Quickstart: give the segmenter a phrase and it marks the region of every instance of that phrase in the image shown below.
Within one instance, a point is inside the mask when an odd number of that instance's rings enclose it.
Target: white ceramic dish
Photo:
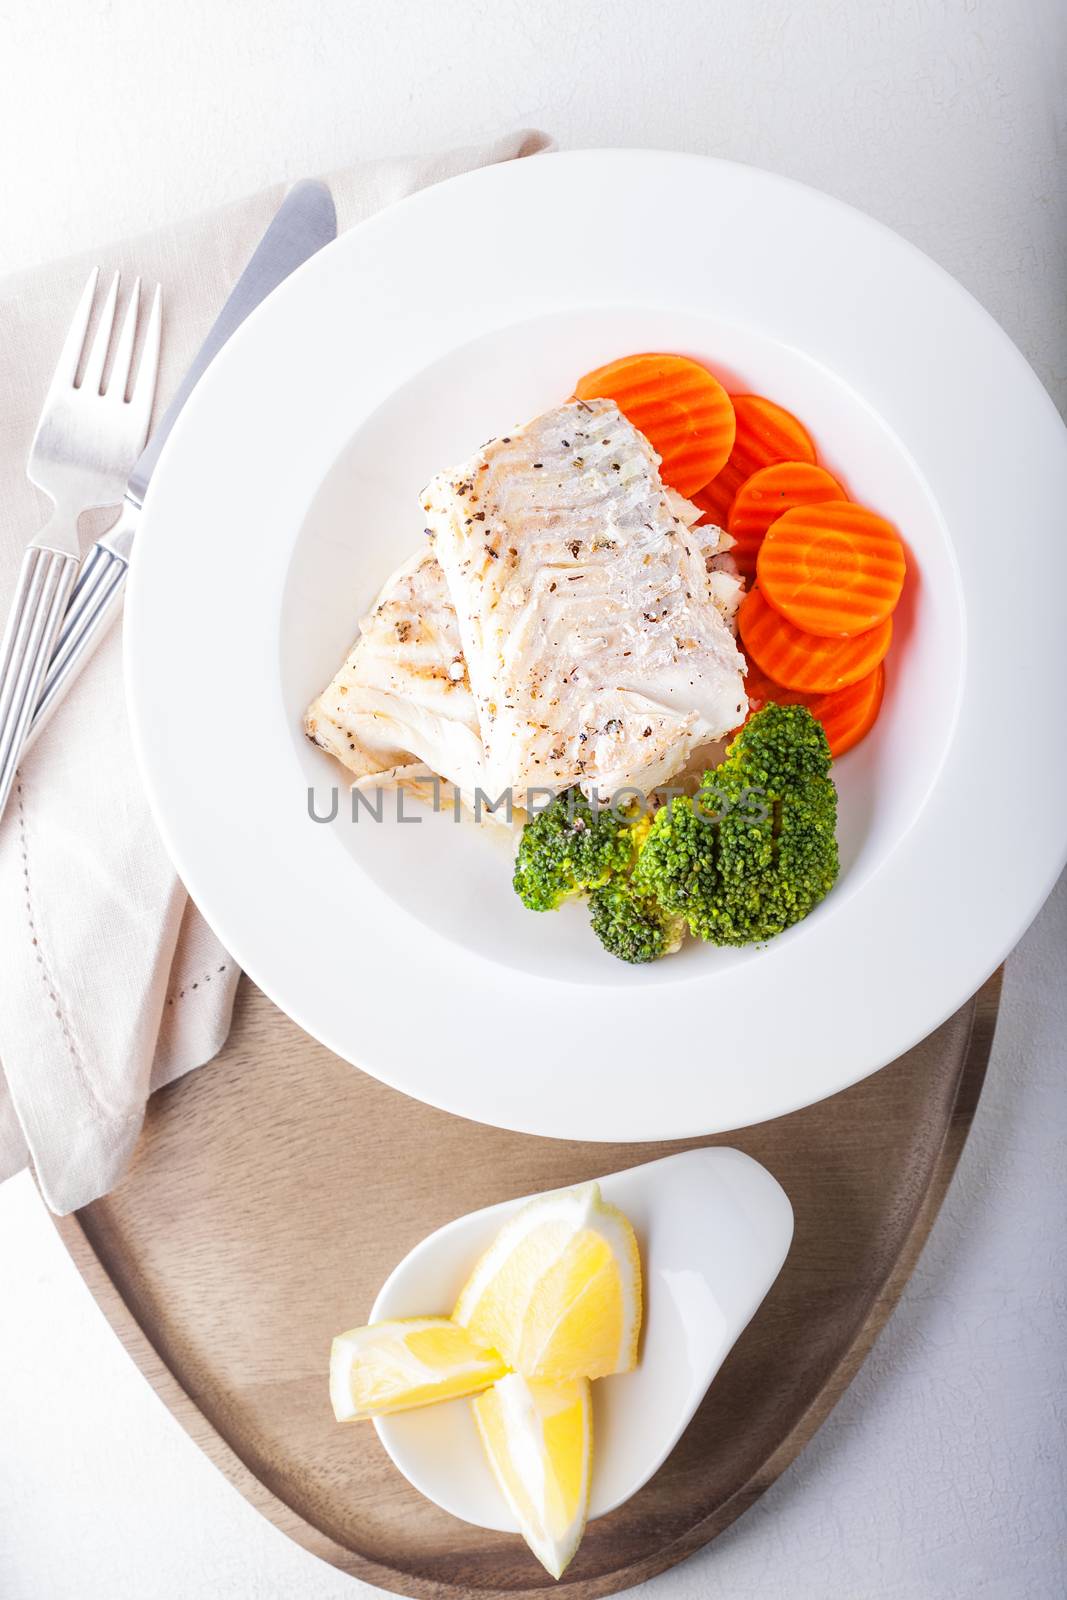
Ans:
[[[540,1134],[599,1139],[661,1139],[747,1124],[814,1101],[877,1069],[927,1033],[967,997],[1011,948],[1041,903],[1067,853],[1062,722],[1067,665],[1067,545],[1058,533],[1067,496],[1067,443],[1052,404],[1011,343],[961,287],[900,238],[832,199],[763,172],[660,152],[558,154],[480,171],[411,198],[344,236],[291,277],[244,325],[206,376],[175,428],[146,505],[127,606],[127,679],[136,742],[159,825],[190,891],[242,967],[295,1019],[338,1053],[409,1094],[473,1118]],[[308,820],[309,785],[323,808],[344,776],[301,735],[302,709],[335,669],[380,582],[422,539],[417,493],[429,475],[507,425],[558,401],[587,367],[640,347],[679,350],[708,360],[731,388],[763,391],[798,412],[849,491],[898,523],[912,556],[882,716],[873,735],[838,765],[844,870],[838,888],[808,920],[764,949],[722,951],[696,945],[647,969],[624,968],[598,949],[579,907],[537,918],[513,897],[507,848],[470,826]]]
[[[599,1179],[604,1198],[622,1209],[636,1229],[642,1256],[645,1313],[639,1365],[634,1372],[594,1383],[594,1467],[589,1515],[604,1515],[640,1490],[673,1449],[726,1357],[778,1276],[793,1237],[793,1214],[787,1196],[767,1170],[740,1151],[716,1148],[687,1151]],[[454,1515],[488,1529],[515,1530],[485,1458],[467,1399],[374,1420],[389,1457],[418,1490]],[[392,1272],[373,1306],[369,1321],[450,1311],[475,1261],[525,1198],[493,1206],[458,1219],[425,1238]]]

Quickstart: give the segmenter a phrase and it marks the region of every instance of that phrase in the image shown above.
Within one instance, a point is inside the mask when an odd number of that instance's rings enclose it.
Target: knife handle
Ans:
[[[48,669],[24,749],[28,748],[46,724],[106,631],[116,611],[128,569],[127,559],[96,543],[83,562]]]

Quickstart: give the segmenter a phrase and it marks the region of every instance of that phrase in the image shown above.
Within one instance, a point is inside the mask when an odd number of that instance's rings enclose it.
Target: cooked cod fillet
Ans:
[[[693,747],[711,742],[737,726],[745,714],[744,664],[723,614],[736,604],[737,580],[714,566],[722,530],[694,526],[699,510],[661,484],[656,452],[610,401],[570,402],[489,443],[460,468],[435,476],[423,496],[423,513],[458,616],[458,632],[477,709],[484,754],[482,781],[494,794],[505,788],[561,790],[574,783],[604,799],[631,785],[646,792],[682,769]]]
[[[343,763],[360,781],[376,778],[384,786],[400,782],[424,788],[428,775],[435,773],[469,795],[481,782],[482,749],[476,709],[466,673],[455,612],[438,562],[427,546],[388,579],[338,674],[308,709],[304,724],[308,737]]]

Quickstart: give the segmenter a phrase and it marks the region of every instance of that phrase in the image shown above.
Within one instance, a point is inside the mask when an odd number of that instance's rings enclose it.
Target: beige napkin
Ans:
[[[48,1205],[63,1214],[106,1192],[122,1174],[137,1141],[148,1093],[211,1059],[226,1039],[239,972],[188,898],[161,846],[140,787],[128,731],[122,684],[120,629],[115,627],[21,768],[15,792],[0,826],[0,1180],[32,1162]],[[24,478],[31,436],[64,333],[91,265],[159,281],[164,286],[164,328],[157,415],[186,369],[285,191],[281,185],[246,201],[149,236],[0,282],[0,605],[5,613],[23,547],[45,519],[47,502]],[[540,134],[520,133],[485,146],[428,158],[367,163],[331,177],[340,231],[419,188],[474,167],[536,153],[549,145]],[[82,522],[83,545],[114,520],[96,513]]]

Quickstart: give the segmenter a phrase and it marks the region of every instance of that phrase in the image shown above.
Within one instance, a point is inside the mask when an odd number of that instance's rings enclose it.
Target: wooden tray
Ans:
[[[764,1163],[783,1182],[797,1213],[795,1242],[780,1279],[731,1355],[682,1441],[654,1479],[629,1504],[592,1524],[563,1585],[584,1599],[618,1592],[668,1568],[714,1538],[772,1482],[813,1434],[858,1369],[909,1275],[952,1175],[980,1092],[999,999],[999,975],[929,1039],[883,1071],[820,1105],[739,1133],[674,1145],[591,1145],[534,1138],[483,1127],[419,1105],[356,1071],[307,1038],[247,983],[242,986],[231,1040],[218,1062],[154,1097],[132,1171],[114,1193],[59,1223],[60,1233],[101,1307],[146,1377],[197,1442],[252,1503],[293,1538],[338,1568],[384,1588],[419,1597],[542,1595],[555,1587],[516,1537],[485,1533],[452,1519],[415,1493],[389,1463],[371,1426],[337,1427],[327,1402],[326,1367],[331,1335],[364,1319],[387,1271],[424,1234],[457,1214],[513,1195],[573,1182],[699,1143],[732,1143]]]

